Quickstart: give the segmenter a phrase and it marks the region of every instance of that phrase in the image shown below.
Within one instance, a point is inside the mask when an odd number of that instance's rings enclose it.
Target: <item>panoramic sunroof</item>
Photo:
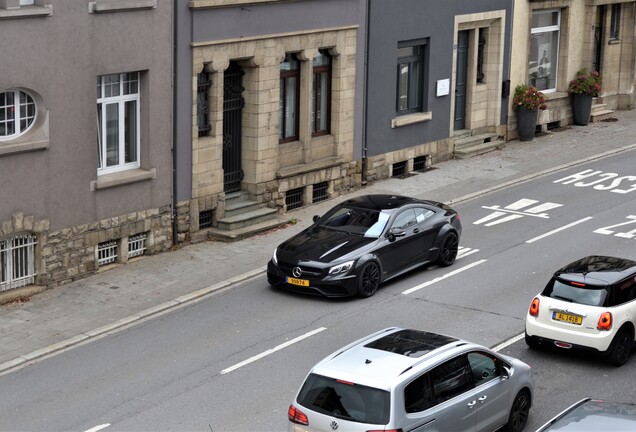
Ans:
[[[410,357],[420,357],[437,348],[458,340],[452,337],[416,330],[402,330],[383,337],[368,344],[364,347],[377,349],[403,355]]]

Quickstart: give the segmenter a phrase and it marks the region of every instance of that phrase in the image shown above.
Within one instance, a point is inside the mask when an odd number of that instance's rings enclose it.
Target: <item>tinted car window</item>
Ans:
[[[491,380],[499,376],[500,374],[497,358],[487,354],[478,352],[472,352],[467,354],[467,358],[470,365],[475,386],[478,386]]]
[[[542,295],[554,298],[569,301],[575,303],[594,306],[603,306],[608,293],[607,287],[590,285],[580,286],[576,286],[561,282],[556,279],[554,279],[548,283]]]
[[[405,230],[409,227],[416,224],[417,222],[415,213],[413,209],[408,209],[398,214],[391,227],[398,229]]]
[[[411,413],[423,411],[433,406],[434,404],[434,397],[429,375],[428,373],[419,377],[405,387],[405,392],[404,396],[405,402],[405,410],[407,413]]]
[[[635,299],[636,293],[636,283],[633,279],[629,279],[618,284],[613,287],[613,294],[611,303],[611,307],[629,302]]]
[[[421,223],[432,216],[434,212],[430,210],[422,208],[415,208],[414,211],[416,215],[416,217],[417,223]]]
[[[450,399],[470,389],[474,386],[469,366],[466,361],[465,357],[461,356],[450,360],[433,369],[429,372],[436,405]]]
[[[310,374],[299,392],[298,399],[299,404],[318,412],[351,421],[369,424],[387,424],[389,420],[390,393],[386,391],[370,387],[354,384],[315,374]]]

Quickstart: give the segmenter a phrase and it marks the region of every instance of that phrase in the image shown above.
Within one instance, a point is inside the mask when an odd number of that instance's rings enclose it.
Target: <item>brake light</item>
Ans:
[[[307,416],[298,409],[292,404],[289,408],[288,411],[288,418],[290,422],[298,424],[307,426],[309,425]]]
[[[571,285],[576,286],[583,287],[587,286],[583,283],[573,282],[571,282]]]
[[[532,302],[529,309],[529,313],[531,316],[538,317],[539,312],[539,308],[540,302],[539,298],[535,297]]]
[[[611,330],[612,326],[612,314],[609,312],[603,312],[600,317],[598,322],[597,329],[600,330],[604,331]]]

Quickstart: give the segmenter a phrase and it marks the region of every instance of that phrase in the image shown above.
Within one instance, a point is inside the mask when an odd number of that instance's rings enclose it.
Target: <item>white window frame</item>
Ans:
[[[140,110],[141,100],[140,96],[141,74],[138,72],[123,73],[98,76],[98,90],[99,94],[97,99],[98,157],[98,175],[104,175],[139,168],[140,166]],[[116,165],[106,166],[107,156],[107,146],[105,145],[108,132],[106,122],[105,107],[112,104],[117,104],[118,112],[118,154],[119,160]],[[135,136],[136,140],[135,144],[136,160],[129,162],[125,162],[125,151],[126,147],[125,136],[125,113],[126,103],[134,100],[136,111],[136,119],[135,123],[136,131]],[[119,75],[119,91],[117,96],[104,96],[106,89],[106,78]],[[126,74],[136,74],[137,91],[133,93],[124,94],[124,84],[132,81],[124,79]],[[100,107],[102,115],[100,120]]]
[[[5,91],[0,91],[3,94],[13,93],[13,105],[2,105],[2,108],[7,109],[13,109],[14,117],[11,121],[4,120],[0,120],[3,123],[13,123],[15,132],[10,135],[0,135],[0,141],[8,141],[25,134],[32,128],[36,121],[38,113],[37,105],[33,96],[24,90],[14,89],[10,89]],[[32,117],[27,114],[26,117],[22,117],[22,103],[20,99],[22,93],[31,100],[27,102],[27,106],[32,102],[34,109],[34,113]],[[25,129],[21,130],[21,124],[24,119],[30,120]],[[4,102],[0,102],[1,105]]]
[[[531,14],[540,13],[552,13],[557,12],[558,16],[558,24],[549,26],[541,27],[531,28],[531,35],[554,32],[556,31],[556,35],[557,39],[556,46],[557,53],[556,58],[556,64],[554,69],[555,73],[555,77],[554,80],[555,86],[558,81],[558,63],[560,48],[560,26],[562,14],[560,9],[550,9],[548,10],[533,10]],[[540,90],[544,93],[551,93],[556,92],[556,87]],[[528,78],[529,80],[529,73]]]

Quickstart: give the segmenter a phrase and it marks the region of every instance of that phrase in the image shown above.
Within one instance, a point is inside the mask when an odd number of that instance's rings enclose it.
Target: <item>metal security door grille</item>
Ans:
[[[225,72],[224,76],[223,129],[223,159],[224,181],[224,192],[230,192],[239,191],[244,175],[241,164],[242,109],[245,103],[242,94],[244,90],[242,83],[243,72],[238,64],[231,62],[229,67]]]
[[[34,247],[36,244],[36,237],[33,235],[21,235],[9,239],[0,241],[0,292],[28,285],[33,284],[35,279],[34,262]]]

